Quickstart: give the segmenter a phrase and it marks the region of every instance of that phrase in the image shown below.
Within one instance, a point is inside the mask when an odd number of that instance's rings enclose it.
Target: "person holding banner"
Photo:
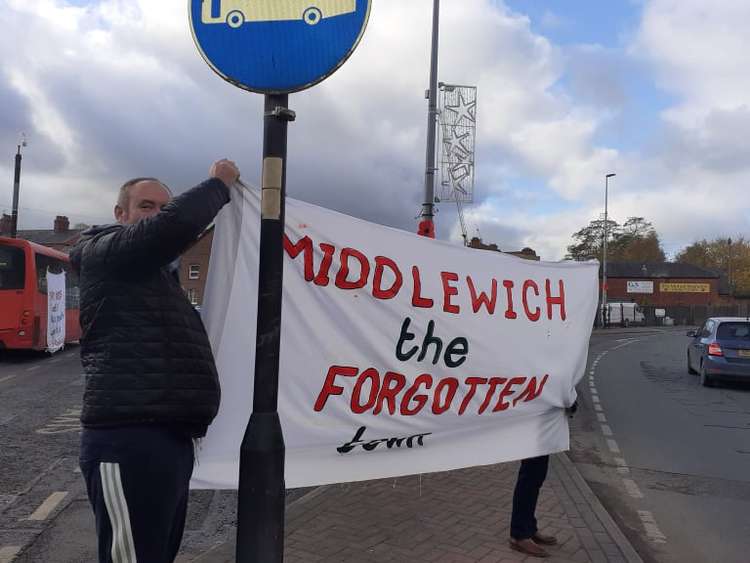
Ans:
[[[557,539],[553,536],[548,536],[539,533],[535,513],[540,490],[547,476],[549,461],[549,455],[546,455],[522,460],[514,492],[509,545],[515,550],[525,554],[537,557],[548,557],[549,553],[540,545],[556,545]]]
[[[212,352],[201,319],[185,296],[173,271],[175,262],[230,200],[230,188],[239,179],[239,170],[233,162],[221,159],[212,165],[209,179],[173,199],[168,188],[156,178],[136,178],[122,185],[114,212],[117,223],[87,230],[71,253],[71,263],[80,276],[81,361],[85,374],[80,463],[96,522],[99,562],[138,561],[153,563],[172,563],[181,544],[187,508],[188,487],[194,464],[194,440],[203,437],[219,408],[220,389]]]
[[[549,553],[541,546],[550,546],[555,545],[559,542],[556,537],[539,533],[535,513],[541,487],[546,479],[549,463],[549,454],[522,460],[514,490],[509,544],[511,548],[524,554],[542,558],[549,557]],[[577,411],[578,405],[577,399],[571,406],[566,408],[566,414],[571,418]]]

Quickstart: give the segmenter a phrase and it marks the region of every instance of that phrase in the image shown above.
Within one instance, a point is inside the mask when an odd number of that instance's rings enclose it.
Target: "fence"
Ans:
[[[685,325],[694,326],[702,324],[708,317],[750,317],[750,303],[741,303],[743,304],[723,305],[693,305],[671,306],[645,306],[641,307],[645,317],[645,322],[646,326],[658,326],[664,324],[664,319],[656,316],[656,309],[664,310],[666,316],[672,319],[675,325]]]

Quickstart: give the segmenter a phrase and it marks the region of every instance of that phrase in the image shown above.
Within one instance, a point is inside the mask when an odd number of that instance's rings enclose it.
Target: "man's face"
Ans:
[[[123,208],[118,205],[115,208],[115,217],[118,223],[126,225],[135,224],[141,220],[155,215],[161,211],[162,207],[171,200],[171,196],[167,189],[159,182],[148,180],[144,180],[130,187],[127,207]]]

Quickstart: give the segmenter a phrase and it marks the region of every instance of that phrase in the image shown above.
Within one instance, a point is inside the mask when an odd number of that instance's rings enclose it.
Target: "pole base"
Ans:
[[[279,563],[283,562],[285,501],[284,463],[285,451],[281,427],[277,411],[271,413],[252,413],[242,444],[240,455],[240,473],[238,497],[237,563]]]
[[[417,234],[426,237],[434,239],[435,237],[435,229],[434,222],[430,219],[425,219],[420,222],[418,228]]]

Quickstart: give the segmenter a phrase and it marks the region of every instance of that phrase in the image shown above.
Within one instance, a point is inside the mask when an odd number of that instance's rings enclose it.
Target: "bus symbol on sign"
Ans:
[[[306,89],[323,80],[337,70],[353,52],[363,35],[369,17],[371,0],[188,0],[191,31],[200,53],[214,71],[233,85],[255,92],[266,94],[290,93]]]
[[[281,3],[275,0],[203,0],[202,4],[201,20],[202,24],[218,24],[225,23],[230,27],[236,29],[249,22],[260,22],[301,20],[310,25],[316,25],[323,19],[352,13],[356,11],[356,0],[295,0]]]

